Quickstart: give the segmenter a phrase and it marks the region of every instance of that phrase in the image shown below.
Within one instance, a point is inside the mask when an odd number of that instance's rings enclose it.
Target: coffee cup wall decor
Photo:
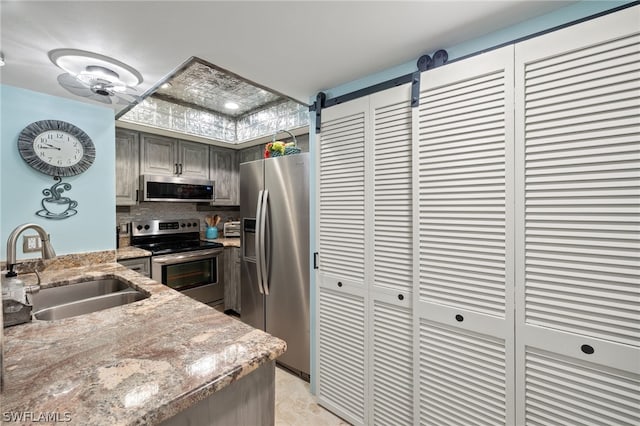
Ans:
[[[48,219],[65,219],[74,215],[78,212],[74,209],[78,205],[77,201],[72,200],[68,197],[63,197],[62,193],[71,189],[71,185],[67,183],[63,183],[60,177],[55,177],[53,178],[58,181],[50,187],[43,190],[42,192],[46,197],[42,199],[41,204],[43,209],[36,212],[37,215]]]
[[[61,177],[73,176],[83,173],[93,164],[96,154],[95,147],[90,137],[81,129],[69,123],[58,120],[42,120],[30,124],[23,129],[18,138],[18,150],[24,161],[31,167],[40,172],[54,177],[57,182],[41,192],[45,195],[41,202],[42,209],[36,212],[38,216],[50,219],[65,219],[79,213],[76,209],[78,202],[62,195],[66,191],[71,190],[71,184],[63,183]]]

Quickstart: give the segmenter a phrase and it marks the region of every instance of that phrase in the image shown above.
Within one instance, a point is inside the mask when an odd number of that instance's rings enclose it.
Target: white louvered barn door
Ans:
[[[365,141],[369,135],[369,98],[363,98],[323,110],[318,152],[318,225],[319,269],[318,274],[316,346],[317,393],[320,404],[354,424],[365,424],[368,407],[366,396],[368,387],[366,347],[368,340],[366,325],[366,271],[365,252],[366,230],[365,205]]]
[[[640,5],[521,43],[516,46],[516,167],[517,173],[516,224],[517,390],[517,423],[531,425],[640,425]]]
[[[419,239],[414,246],[419,259],[418,276],[414,297],[417,367],[419,380],[416,415],[420,425],[514,425],[513,216],[513,47],[510,46],[421,74],[420,104],[413,139],[418,141],[414,149],[414,181],[418,212],[414,223],[419,232]]]
[[[373,270],[373,277],[369,284],[370,306],[369,323],[371,330],[370,400],[372,405],[368,425],[413,425],[413,320],[411,307],[413,280],[412,168],[412,130],[411,85],[407,84],[370,95],[370,102],[373,137],[367,148],[373,171],[373,208],[368,210],[371,216],[369,223],[375,224],[372,230],[373,248],[368,253]]]

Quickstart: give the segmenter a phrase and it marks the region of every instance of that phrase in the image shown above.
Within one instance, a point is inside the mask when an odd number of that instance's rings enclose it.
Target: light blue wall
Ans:
[[[440,47],[446,50],[450,61],[523,37],[553,28],[557,26],[603,12],[633,2],[629,0],[589,0],[579,2],[533,19],[525,21],[517,25],[505,28],[457,45]],[[335,97],[377,84],[391,79],[417,71],[417,59],[425,52],[417,52],[414,60],[374,74],[369,75],[354,81],[344,83],[334,88],[330,88],[322,91],[330,98]],[[315,102],[315,97],[310,99],[310,103]]]
[[[51,96],[6,85],[0,85],[0,255],[0,259],[6,259],[6,240],[9,234],[17,225],[28,222],[38,223],[50,233],[52,245],[58,254],[65,254],[115,249],[115,123],[113,110],[76,101]],[[34,213],[41,209],[42,190],[54,184],[53,178],[37,171],[28,166],[21,157],[17,148],[17,138],[22,129],[30,123],[46,119],[52,119],[66,121],[78,127],[87,133],[96,147],[96,158],[92,166],[83,174],[62,179],[73,187],[63,194],[78,202],[77,215],[61,220],[50,220],[38,216]],[[21,250],[22,242],[20,237],[17,254],[18,258],[34,257],[31,253],[24,255]],[[22,234],[35,235],[31,230]]]
[[[450,61],[508,42],[615,8],[631,2],[618,0],[596,1],[589,0],[576,3],[553,12],[488,34],[484,36],[453,46],[442,46],[447,52]],[[394,67],[323,91],[329,98],[336,97],[417,71],[417,59],[425,52],[417,52],[415,60]],[[315,128],[315,112],[310,112],[309,150],[311,154],[311,183],[310,194],[311,198],[310,219],[311,228],[310,243],[312,253],[317,250],[316,221],[316,189],[317,171],[315,167],[315,154],[317,150],[317,144]],[[315,395],[316,391],[315,349],[316,343],[315,327],[316,317],[315,307],[316,303],[316,291],[315,272],[312,271],[311,280],[311,390]],[[315,96],[309,100],[310,105],[316,100]]]

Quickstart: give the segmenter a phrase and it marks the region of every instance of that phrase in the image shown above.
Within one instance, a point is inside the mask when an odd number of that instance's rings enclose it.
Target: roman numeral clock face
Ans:
[[[55,120],[43,120],[31,124],[23,129],[18,139],[18,149],[25,162],[35,169],[43,173],[54,176],[71,176],[79,174],[87,170],[92,164],[95,158],[95,148],[92,141],[86,133],[72,124]]]

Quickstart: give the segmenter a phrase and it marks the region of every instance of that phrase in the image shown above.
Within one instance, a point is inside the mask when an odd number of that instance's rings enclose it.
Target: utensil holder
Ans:
[[[205,233],[206,240],[207,239],[214,239],[218,238],[218,231],[217,227],[207,227]]]

